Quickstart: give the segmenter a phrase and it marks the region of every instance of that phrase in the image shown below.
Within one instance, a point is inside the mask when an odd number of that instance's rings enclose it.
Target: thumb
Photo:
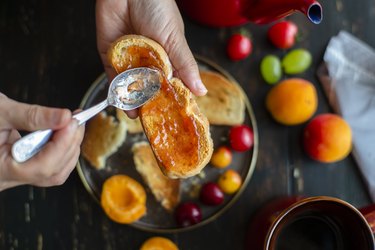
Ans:
[[[207,94],[207,90],[202,82],[200,77],[197,63],[194,58],[192,53],[183,34],[178,35],[172,35],[172,39],[168,39],[168,44],[165,45],[167,53],[169,57],[177,75],[194,94],[200,96]]]
[[[5,98],[0,98],[0,112],[2,115],[2,119],[9,128],[14,128],[18,130],[22,130],[31,131],[50,128],[51,129],[60,129],[68,124],[72,117],[71,112],[67,109],[50,108],[37,105],[32,105],[18,102],[11,99]]]

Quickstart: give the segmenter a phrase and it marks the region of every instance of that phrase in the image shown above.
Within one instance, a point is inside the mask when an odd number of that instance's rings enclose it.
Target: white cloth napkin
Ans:
[[[368,187],[372,199],[375,203],[375,51],[370,47],[361,41],[345,31],[341,31],[337,36],[331,39],[324,55],[324,64],[318,71],[318,75],[330,103],[334,110],[344,118],[349,124],[352,130],[353,136],[353,155],[360,169]]]

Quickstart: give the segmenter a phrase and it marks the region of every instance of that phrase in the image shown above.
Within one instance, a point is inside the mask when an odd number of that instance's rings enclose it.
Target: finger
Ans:
[[[108,83],[111,83],[113,79],[114,79],[117,74],[115,70],[109,65],[104,65],[106,74],[107,76]],[[104,60],[103,58],[103,62],[105,60],[109,60],[106,58]]]
[[[139,114],[138,109],[134,109],[134,110],[125,111],[126,115],[127,114],[129,118],[133,119],[137,118]]]
[[[16,170],[22,168],[22,173],[15,173],[25,180],[28,179],[32,179],[33,183],[41,179],[48,178],[57,173],[61,167],[66,161],[65,159],[71,157],[72,151],[74,147],[81,138],[83,136],[79,135],[83,132],[78,132],[78,124],[76,120],[72,120],[69,125],[64,128],[60,130],[56,131],[51,139],[39,153],[29,160],[21,164],[18,164],[15,166]],[[34,179],[30,177],[34,175]]]
[[[178,32],[176,32],[171,34],[171,37],[167,41],[168,44],[165,45],[166,50],[178,76],[192,92],[196,95],[201,96],[206,94],[207,90],[201,80],[197,63],[194,58],[190,50],[186,40],[182,34],[178,35]]]
[[[18,180],[18,176],[14,174],[12,170],[14,161],[10,155],[11,149],[11,144],[3,144],[0,148],[0,191],[13,187],[21,185],[26,184],[25,182],[21,181]]]
[[[78,126],[78,129],[76,133],[77,133],[76,138],[75,144],[78,145],[80,145],[82,142],[84,137],[85,127],[86,126]],[[83,110],[81,109],[75,109],[77,110],[73,111],[73,114],[77,114]]]
[[[65,183],[65,182],[69,177],[71,173],[75,168],[77,164],[80,153],[80,147],[76,147],[74,150],[74,154],[69,158],[67,162],[64,166],[62,170],[57,174],[51,177],[49,185],[61,185]]]
[[[20,133],[16,130],[12,129],[14,130],[11,130],[11,131],[8,138],[7,143],[12,144],[14,144],[17,140],[21,138]]]
[[[79,146],[84,134],[84,127],[82,126],[77,130],[78,125],[76,121],[72,119],[72,122],[65,128],[56,132],[51,140],[41,152],[26,162],[21,164],[14,161],[10,154],[11,148],[10,144],[3,145],[0,149],[0,161],[5,163],[1,170],[1,177],[8,181],[12,181],[13,185],[29,184],[41,186],[46,185],[46,183],[51,183],[51,177],[62,171],[67,163],[70,162],[72,157],[78,154],[79,150]]]
[[[59,162],[59,163],[58,167],[54,168],[54,169],[53,173],[49,176],[45,176],[48,178],[44,178],[45,182],[36,182],[35,185],[51,186],[62,185],[66,180],[72,171],[75,167],[77,163],[80,152],[80,147],[77,145],[75,145],[71,147],[70,146],[69,150]]]
[[[73,144],[76,145],[80,146],[84,138],[85,130],[85,126],[79,126],[77,131],[75,137]]]
[[[80,153],[80,146],[75,146],[69,155],[69,157],[66,157],[64,162],[62,162],[58,172],[57,172],[51,176],[42,180],[38,180],[31,184],[33,185],[43,187],[56,186],[64,184],[77,164]]]
[[[107,55],[107,51],[113,41],[125,34],[126,29],[125,26],[125,22],[122,17],[125,17],[128,10],[128,1],[107,1],[98,0],[96,3],[96,24],[97,48],[99,53],[107,75],[109,81],[111,81],[117,74],[115,70],[110,66]],[[115,14],[108,15],[108,13],[113,13]]]
[[[73,115],[77,114],[83,110],[81,109],[77,109],[72,112]]]
[[[0,101],[0,107],[2,115],[2,119],[6,122],[9,128],[15,128],[21,130],[33,131],[35,130],[51,128],[52,129],[59,129],[67,125],[71,118],[71,112],[66,109],[62,109],[45,107],[37,105],[33,105],[17,102],[13,100],[9,99],[5,99],[1,98]]]
[[[53,136],[42,151],[35,156],[42,158],[47,162],[56,162],[56,154],[59,154],[61,163],[63,162],[63,158],[70,157],[69,153],[73,150],[75,146],[80,144],[83,138],[84,132],[84,126],[78,126],[78,122],[73,118],[70,123],[64,128],[55,132]]]

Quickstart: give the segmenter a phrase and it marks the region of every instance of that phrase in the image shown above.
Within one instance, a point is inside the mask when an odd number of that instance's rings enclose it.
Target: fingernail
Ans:
[[[195,82],[195,86],[198,93],[198,95],[205,95],[207,93],[207,89],[206,88],[201,80],[199,80]]]
[[[52,115],[54,116],[52,117],[54,124],[56,124],[58,125],[64,123],[64,125],[66,124],[71,116],[71,115],[70,111],[66,110],[59,112],[54,112]]]

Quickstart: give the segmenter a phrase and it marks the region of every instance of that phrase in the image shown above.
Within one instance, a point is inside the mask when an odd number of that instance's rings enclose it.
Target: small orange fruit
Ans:
[[[296,125],[305,122],[313,116],[316,111],[318,104],[317,93],[314,85],[309,81],[299,78],[291,78],[281,82],[272,88],[267,95],[266,100],[266,107],[276,121],[285,125]]]
[[[303,141],[305,152],[312,158],[318,161],[328,163],[339,161],[346,157],[350,152],[352,148],[352,135],[351,128],[345,120],[339,116],[334,114],[322,114],[313,118],[309,124],[305,127],[303,135]]]
[[[116,222],[120,223],[129,224],[137,220],[143,216],[146,212],[146,193],[142,185],[138,182],[130,177],[126,175],[113,175],[105,181],[102,188],[101,201],[101,205],[105,212],[110,218]]]
[[[242,179],[238,172],[232,169],[229,169],[223,173],[219,178],[218,181],[218,185],[223,192],[227,194],[232,194],[236,192],[241,186],[242,182]]]
[[[215,167],[220,168],[224,168],[228,166],[232,161],[232,153],[229,148],[225,146],[220,146],[222,147],[217,148],[214,152],[211,159],[211,164]]]
[[[167,238],[163,237],[151,237],[143,243],[140,249],[141,250],[178,250],[178,248],[172,241]]]

